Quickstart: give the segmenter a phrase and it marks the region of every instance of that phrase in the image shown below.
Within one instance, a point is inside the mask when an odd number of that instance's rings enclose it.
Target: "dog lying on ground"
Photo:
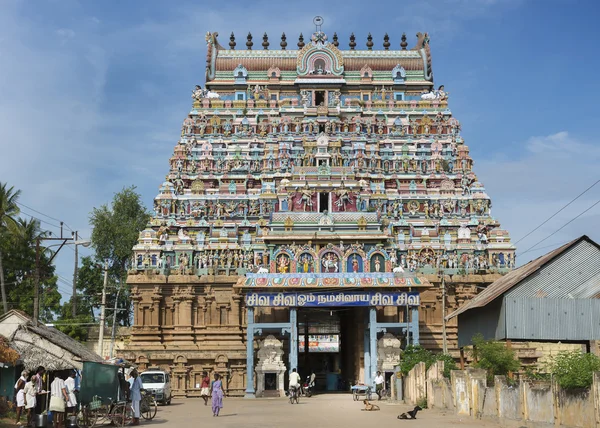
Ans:
[[[376,411],[380,410],[380,407],[376,405],[372,404],[366,399],[363,401],[365,408],[361,409],[363,411]]]
[[[415,406],[414,409],[405,413],[400,414],[397,418],[400,419],[416,419],[417,412],[421,410],[424,410],[419,406]]]

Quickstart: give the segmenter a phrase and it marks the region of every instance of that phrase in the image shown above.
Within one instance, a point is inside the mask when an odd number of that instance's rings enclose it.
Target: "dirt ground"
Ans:
[[[156,418],[152,421],[141,421],[145,425],[159,425],[163,428],[181,428],[193,424],[197,426],[226,428],[231,427],[258,427],[262,428],[277,427],[293,428],[298,427],[307,428],[330,427],[335,428],[366,427],[411,426],[440,428],[453,427],[500,427],[494,423],[456,415],[448,411],[444,412],[426,409],[418,414],[417,421],[397,419],[398,414],[410,410],[412,406],[383,402],[375,402],[382,410],[374,412],[361,411],[362,403],[353,401],[351,394],[329,394],[316,396],[309,398],[301,398],[300,404],[291,405],[286,399],[257,399],[225,398],[220,417],[213,417],[210,405],[205,406],[202,399],[190,399],[174,400],[170,406],[160,406]]]

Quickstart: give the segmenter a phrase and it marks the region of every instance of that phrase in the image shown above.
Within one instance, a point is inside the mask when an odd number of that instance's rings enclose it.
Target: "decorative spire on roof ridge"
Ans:
[[[408,45],[407,40],[406,33],[403,33],[401,38],[401,42],[400,45],[402,50],[406,50],[406,49]]]
[[[336,32],[334,32],[333,36],[333,40],[332,44],[336,47],[340,46],[339,45],[338,37]]]
[[[266,32],[265,32],[263,36],[263,40],[262,45],[265,50],[268,50],[270,43],[269,45],[268,36]]]
[[[369,32],[367,37],[367,41],[366,45],[368,49],[368,50],[372,50],[374,44],[372,40],[373,39],[371,33]]]
[[[356,46],[355,37],[354,33],[351,33],[350,37],[350,41],[349,46],[351,50],[354,50]]]
[[[285,33],[282,33],[280,45],[282,49],[282,50],[286,50],[287,44],[286,37]]]
[[[247,40],[246,45],[248,50],[251,50],[253,45],[252,38],[252,36],[250,32],[249,31],[247,38]]]
[[[383,46],[385,50],[389,50],[390,45],[391,45],[389,41],[389,37],[387,33],[385,33],[384,37],[384,41]]]
[[[301,33],[300,32],[299,40],[297,44],[298,48],[301,49],[305,46],[303,34]]]
[[[235,36],[233,32],[232,32],[230,36],[230,38],[229,45],[231,50],[235,50],[236,43],[235,40]]]

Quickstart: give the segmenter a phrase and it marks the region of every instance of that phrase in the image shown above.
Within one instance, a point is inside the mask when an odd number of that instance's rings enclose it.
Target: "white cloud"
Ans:
[[[525,150],[520,157],[512,158],[497,155],[492,158],[475,160],[475,171],[485,186],[493,201],[493,214],[510,233],[514,242],[524,236],[565,205],[576,196],[600,178],[599,168],[600,160],[600,146],[598,141],[583,142],[565,130],[548,136],[535,136],[528,139],[524,145]],[[600,241],[600,233],[597,226],[600,220],[600,204],[541,244],[539,251],[532,251],[522,255],[520,263],[537,257],[552,249],[546,247],[550,244],[565,242],[587,233],[592,239]],[[538,230],[518,244],[518,253],[523,252],[558,229],[564,224],[600,199],[600,183]]]

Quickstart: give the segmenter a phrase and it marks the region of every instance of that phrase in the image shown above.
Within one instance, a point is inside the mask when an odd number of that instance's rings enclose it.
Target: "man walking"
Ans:
[[[374,381],[375,381],[375,387],[376,393],[378,396],[378,400],[381,400],[381,395],[384,388],[384,386],[385,380],[380,371],[378,371]]]
[[[134,418],[130,425],[135,426],[139,425],[140,413],[141,389],[143,388],[143,384],[141,379],[138,374],[137,370],[133,369],[131,373],[133,380],[130,391],[130,395],[132,403],[133,413]]]

